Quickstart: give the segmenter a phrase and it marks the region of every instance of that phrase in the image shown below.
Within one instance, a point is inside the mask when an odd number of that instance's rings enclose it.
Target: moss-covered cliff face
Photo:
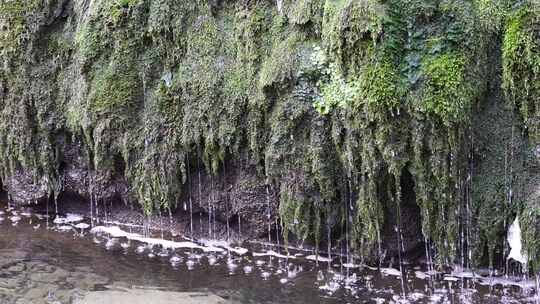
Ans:
[[[518,5],[509,15],[506,21],[502,50],[502,62],[503,66],[502,85],[506,94],[507,102],[515,109],[519,122],[519,126],[512,129],[512,133],[517,132],[522,133],[524,140],[520,153],[521,165],[516,168],[510,167],[515,173],[511,176],[515,178],[507,182],[517,185],[518,192],[509,194],[508,200],[512,203],[514,211],[520,215],[523,220],[525,249],[533,268],[537,270],[540,268],[540,193],[539,189],[540,133],[539,125],[540,95],[540,37],[537,32],[540,27],[540,5],[536,2]]]
[[[518,215],[523,219],[525,245],[535,271],[540,253],[536,171],[538,138],[537,113],[540,36],[536,35],[540,13],[531,2],[438,0],[280,0],[274,1],[164,0],[7,0],[0,2],[0,145],[2,182],[15,201],[22,203],[75,191],[90,200],[120,198],[141,205],[147,213],[176,208],[178,203],[190,200],[205,210],[222,210],[225,218],[241,217],[252,196],[258,223],[280,221],[284,234],[318,243],[331,236],[334,244],[347,241],[360,255],[371,257],[399,244],[406,250],[425,240],[428,254],[443,265],[461,261],[475,265],[492,263],[504,255],[506,226]],[[218,180],[222,195],[201,195],[216,189],[201,189],[201,180]],[[493,145],[493,135],[500,135],[500,149]],[[482,115],[493,118],[483,126]],[[486,130],[501,127],[501,132]]]

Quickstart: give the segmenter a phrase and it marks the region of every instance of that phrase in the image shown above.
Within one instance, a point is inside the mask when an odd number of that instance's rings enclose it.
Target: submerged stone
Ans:
[[[232,304],[228,301],[215,295],[200,293],[188,293],[172,292],[149,290],[131,289],[127,289],[122,291],[106,291],[92,292],[88,294],[81,299],[74,302],[76,304],[101,304],[105,303],[126,304],[146,304],[150,303],[157,304]]]

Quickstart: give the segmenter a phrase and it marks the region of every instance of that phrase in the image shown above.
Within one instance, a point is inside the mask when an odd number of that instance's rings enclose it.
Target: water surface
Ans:
[[[517,279],[479,277],[475,275],[475,279],[467,278],[468,272],[427,275],[423,267],[406,265],[401,276],[398,267],[380,270],[367,268],[347,268],[340,264],[340,259],[335,257],[331,264],[307,260],[308,252],[297,251],[295,258],[279,258],[275,256],[261,256],[254,254],[280,250],[263,245],[250,245],[248,254],[240,255],[223,250],[216,252],[185,248],[167,251],[157,246],[149,247],[136,241],[129,241],[124,238],[113,238],[106,234],[98,235],[74,227],[79,221],[69,223],[53,224],[53,216],[48,222],[43,216],[27,210],[15,209],[0,204],[0,304],[45,303],[103,303],[107,301],[117,303],[124,298],[125,303],[136,304],[136,300],[153,299],[152,303],[159,304],[177,303],[181,304],[202,303],[212,304],[223,303],[269,303],[289,304],[320,303],[324,304],[351,303],[519,303],[535,302],[534,285],[530,282],[513,282]],[[133,227],[130,232],[137,233]]]

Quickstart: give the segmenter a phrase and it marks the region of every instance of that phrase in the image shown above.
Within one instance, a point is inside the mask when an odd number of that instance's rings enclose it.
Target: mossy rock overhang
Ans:
[[[356,253],[369,258],[381,253],[379,244],[387,242],[384,230],[390,225],[401,229],[410,209],[419,225],[409,238],[426,244],[437,263],[452,264],[470,249],[468,264],[496,264],[503,260],[505,231],[516,215],[523,219],[524,241],[532,270],[536,270],[539,251],[536,190],[537,164],[538,37],[534,34],[538,24],[538,8],[534,1],[379,0],[223,1],[137,0],[107,1],[7,0],[0,3],[0,167],[4,187],[11,193],[27,187],[27,195],[11,196],[24,203],[73,191],[85,196],[120,197],[139,206],[148,214],[175,207],[196,196],[200,206],[216,205],[224,219],[242,215],[232,196],[249,205],[249,198],[268,198],[270,209],[255,201],[250,208],[261,215],[270,210],[272,221],[279,220],[283,235],[323,243],[329,232],[335,243],[348,241]],[[491,126],[500,126],[504,149],[496,149],[474,127],[479,114],[513,122],[507,125],[490,119]],[[246,195],[196,195],[199,174],[220,189],[232,189]],[[497,116],[488,109],[511,109]],[[502,89],[505,94],[489,94]]]

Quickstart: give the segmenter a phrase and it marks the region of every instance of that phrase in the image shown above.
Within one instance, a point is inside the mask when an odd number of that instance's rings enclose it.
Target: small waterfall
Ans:
[[[108,218],[109,211],[107,203],[107,200],[106,199],[102,199],[104,211],[105,218],[105,222],[108,223],[109,221],[109,216]],[[160,217],[161,219],[161,215],[160,213]]]
[[[540,304],[540,274],[538,273],[536,274],[535,275],[535,302],[536,304]]]
[[[397,246],[398,250],[399,266],[399,270],[401,274],[400,276],[401,282],[401,287],[402,297],[406,298],[406,292],[405,287],[403,265],[403,259],[404,247],[402,231],[401,224],[402,226],[401,211],[401,175],[399,174],[394,175],[395,183],[395,195],[394,199],[396,206],[396,214],[397,212],[395,231],[397,235],[397,242],[398,242]]]
[[[201,175],[200,156],[200,148],[198,147],[197,165],[198,179],[198,199],[199,209],[202,209],[202,199],[201,180]],[[199,226],[201,236],[203,227],[202,222],[202,211],[199,211]]]
[[[225,182],[225,189],[227,192],[227,199],[225,203],[226,211],[226,226],[227,240],[231,239],[230,238],[230,223],[229,219],[230,215],[229,204],[230,206],[230,195],[228,191],[227,190],[227,183],[226,181],[227,173],[225,161],[223,161],[223,175]]]
[[[93,202],[93,196],[91,191],[90,194],[90,200],[89,198],[90,210],[91,226],[92,227],[94,227],[94,219]]]
[[[212,174],[209,175],[210,179],[210,187],[211,185],[210,193],[208,201],[208,237],[211,238],[212,238],[212,232],[213,210],[212,201],[214,192],[213,183],[213,179]]]
[[[466,233],[465,238],[467,252],[466,265],[467,268],[472,269],[473,266],[472,261],[472,253],[471,236],[471,232],[472,220],[471,222],[472,215],[471,211],[472,199],[473,184],[474,164],[473,160],[474,142],[474,138],[471,131],[470,139],[471,143],[471,148],[469,152],[469,165],[467,175],[466,195],[465,202],[466,203],[465,210],[465,225]]]
[[[278,246],[280,246],[280,241],[279,230],[280,232],[279,226],[280,228],[279,224],[279,220],[277,217],[275,223],[276,237],[276,241]]]
[[[93,200],[92,202],[93,196],[93,187],[92,178],[91,173],[88,181],[89,195],[90,213],[91,225],[92,229],[94,227],[93,204]]]
[[[48,231],[49,228],[49,198],[47,198],[46,207],[46,227]]]
[[[331,237],[332,231],[330,219],[330,216],[327,216],[326,225],[327,223],[327,243],[328,241],[327,248],[327,253],[329,261],[328,264],[329,268],[331,265],[331,261],[332,257],[331,250],[332,242]]]
[[[193,211],[192,194],[191,181],[192,183],[190,172],[190,162],[189,155],[188,153],[186,157],[187,169],[187,178],[189,197],[189,203],[190,223],[190,237],[193,238]]]
[[[268,235],[268,242],[271,243],[271,216],[270,197],[270,193],[269,186],[267,183],[266,188],[266,194],[267,212],[267,217]]]
[[[58,210],[58,199],[57,201],[58,195],[55,193],[53,193],[53,197],[55,206],[55,214],[57,217],[59,213]]]
[[[238,214],[238,232],[240,236],[242,235],[242,231],[241,226],[242,228],[241,221],[241,216],[239,212]]]
[[[351,218],[349,214],[349,208],[353,211],[352,196],[352,185],[350,177],[348,180],[348,200],[349,201],[345,200],[345,238],[346,262],[347,264],[351,265],[353,264],[351,260],[350,252],[349,235],[349,230]],[[347,267],[347,277],[349,274],[349,267]]]
[[[283,0],[276,0],[277,9],[280,14],[283,14]]]
[[[163,219],[161,211],[161,206],[158,210],[158,214],[160,221],[160,234],[162,241],[164,238],[164,232],[163,223]]]
[[[100,215],[99,208],[99,199],[96,195],[94,199],[95,207],[96,219],[96,223],[99,224],[99,219]]]

